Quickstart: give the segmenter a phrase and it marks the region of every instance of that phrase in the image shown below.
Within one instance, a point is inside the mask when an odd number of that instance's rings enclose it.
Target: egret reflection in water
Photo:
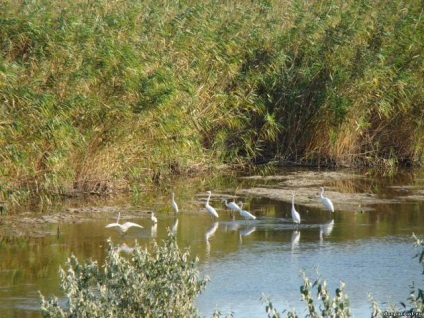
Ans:
[[[232,220],[234,221],[229,222],[225,222],[225,226],[224,230],[225,232],[236,231],[240,228],[240,223],[236,221]]]
[[[239,232],[239,238],[241,244],[242,242],[242,238],[248,236],[254,232],[256,231],[256,227],[254,226],[248,226],[250,227],[246,227]]]
[[[298,247],[300,239],[300,235],[301,235],[299,230],[294,230],[291,237],[291,249],[293,250],[297,247]]]
[[[118,247],[118,251],[120,252],[124,252],[125,253],[130,254],[134,251],[134,247],[129,247],[125,242],[123,243]]]
[[[178,219],[175,219],[175,220],[172,226],[171,230],[172,234],[176,235],[178,227],[178,221],[179,223]]]
[[[320,230],[319,235],[320,241],[322,241],[324,236],[329,236],[331,233],[334,227],[334,219],[333,219],[328,222],[320,225]]]
[[[206,245],[207,251],[207,255],[211,254],[210,253],[210,244],[209,240],[215,233],[218,228],[219,224],[218,222],[214,222],[207,230],[205,234]]]
[[[156,237],[157,235],[157,228],[158,224],[156,223],[154,223],[151,227],[151,237]]]

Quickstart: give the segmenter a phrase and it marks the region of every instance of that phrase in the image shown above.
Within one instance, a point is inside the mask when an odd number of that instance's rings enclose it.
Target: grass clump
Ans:
[[[197,311],[193,304],[196,296],[205,288],[208,278],[200,279],[198,271],[195,266],[197,259],[191,260],[188,252],[179,251],[174,235],[169,234],[162,247],[153,242],[151,253],[136,244],[129,258],[121,256],[119,246],[114,246],[110,240],[107,256],[102,269],[96,261],[89,261],[82,265],[73,254],[67,262],[67,270],[60,269],[61,287],[65,295],[66,303],[61,302],[55,297],[51,299],[46,299],[41,294],[41,311],[43,317],[197,317]]]
[[[321,1],[307,2],[298,0],[225,2],[85,1],[18,1],[4,0],[0,13],[0,119],[1,201],[17,203],[28,194],[35,194],[47,202],[54,196],[84,192],[103,193],[121,188],[137,191],[148,182],[165,180],[168,176],[222,163],[262,163],[271,161],[336,165],[396,165],[400,163],[422,163],[424,159],[423,63],[422,58],[424,38],[421,1],[415,0],[388,5],[386,1]]]

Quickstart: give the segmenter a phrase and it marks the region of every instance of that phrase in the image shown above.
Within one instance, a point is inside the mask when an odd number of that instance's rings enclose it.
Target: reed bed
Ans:
[[[143,183],[163,181],[166,177],[224,163],[254,164],[271,162],[320,164],[334,166],[420,164],[424,161],[423,52],[424,37],[422,4],[419,0],[390,3],[383,1],[240,1],[236,3],[215,1],[50,1],[44,0],[18,1],[4,0],[0,12],[0,201],[17,203],[35,194],[49,202],[52,197],[77,192],[106,192],[117,188],[137,190]]]

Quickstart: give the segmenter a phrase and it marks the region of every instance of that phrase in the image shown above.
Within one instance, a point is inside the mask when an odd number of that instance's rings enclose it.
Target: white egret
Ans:
[[[154,216],[154,212],[150,212],[151,216],[150,217],[151,221],[156,224],[158,221],[156,217]]]
[[[176,214],[179,212],[179,209],[177,204],[174,198],[175,196],[173,192],[172,195],[172,207]]]
[[[301,220],[300,214],[295,210],[294,201],[295,194],[293,192],[292,195],[292,205],[291,212],[292,218],[294,223],[299,224],[300,224]]]
[[[236,211],[240,212],[241,210],[241,209],[235,202],[231,202],[229,203],[228,204],[227,199],[225,199],[220,202],[224,202],[226,206],[230,209],[230,215],[233,220],[234,218],[234,211]]]
[[[240,212],[242,210],[240,206],[239,206],[234,202],[229,202],[228,204],[227,199],[225,199],[224,202],[227,207],[232,211],[236,211]]]
[[[329,198],[325,197],[324,198],[323,192],[324,194],[324,188],[322,187],[320,187],[320,195],[321,201],[327,210],[331,212],[334,212],[334,207],[332,202]]]
[[[251,220],[255,220],[256,218],[257,217],[253,215],[249,212],[245,210],[242,210],[243,204],[243,202],[239,202],[240,208],[241,208],[240,211],[240,215],[245,218],[246,222],[249,218]]]
[[[211,216],[213,218],[218,218],[219,216],[217,212],[209,203],[211,196],[211,191],[207,191],[207,192],[209,195],[205,205],[205,207],[207,211]]]
[[[140,225],[132,222],[127,222],[123,224],[119,224],[120,216],[120,212],[119,212],[117,220],[115,223],[112,223],[105,226],[105,228],[117,228],[119,232],[120,232],[122,236],[125,235],[129,228],[133,227],[142,228],[144,227]]]

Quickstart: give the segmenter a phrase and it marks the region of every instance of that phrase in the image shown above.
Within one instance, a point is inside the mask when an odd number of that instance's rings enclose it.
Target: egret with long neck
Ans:
[[[205,205],[205,207],[207,211],[213,219],[214,218],[218,218],[219,216],[217,212],[209,203],[211,196],[211,191],[207,191],[208,195],[209,195]]]
[[[323,195],[324,191],[324,188],[322,187],[320,187],[320,195],[321,201],[324,206],[328,211],[333,212],[334,212],[334,207],[332,201],[328,198]]]
[[[294,204],[294,199],[295,195],[296,194],[292,193],[292,206],[291,211],[292,219],[295,224],[300,224],[301,220],[300,214],[296,211]]]

